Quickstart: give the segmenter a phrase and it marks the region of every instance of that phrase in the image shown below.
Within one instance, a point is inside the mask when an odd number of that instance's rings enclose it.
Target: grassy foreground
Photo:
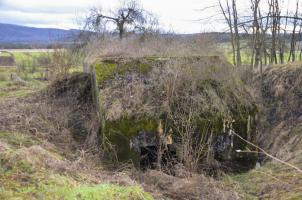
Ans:
[[[66,160],[66,158],[58,154],[56,150],[51,147],[45,147],[44,142],[22,133],[7,131],[2,131],[0,126],[0,199],[25,200],[29,199],[62,200],[105,200],[109,199],[118,200],[149,200],[153,199],[151,195],[147,193],[138,185],[123,186],[109,183],[105,181],[97,183],[87,179],[81,170],[72,169],[71,163]],[[298,200],[302,199],[302,175],[291,169],[283,165],[270,162],[263,166],[244,173],[224,176],[221,180],[222,183],[240,194],[241,199],[247,199],[254,200],[258,199],[291,200]],[[16,67],[0,67],[0,101],[5,102],[7,97],[11,98],[29,95],[31,93],[41,89],[46,86],[49,82],[37,80],[38,73],[42,72],[43,68],[37,73],[18,74],[26,83],[20,83],[10,80],[10,73],[16,73]],[[302,168],[302,158],[295,163],[295,165]],[[173,194],[178,192],[185,196],[184,190],[175,191],[173,187]],[[296,135],[301,133],[300,126],[297,126]],[[205,184],[201,187],[209,191]],[[165,181],[163,185],[167,185]]]
[[[140,186],[136,185],[122,186],[105,181],[92,181],[86,176],[94,176],[74,166],[74,163],[69,161],[64,157],[58,154],[55,146],[50,145],[46,148],[44,143],[46,142],[24,133],[20,133],[11,131],[5,131],[6,127],[0,127],[0,199],[11,200],[86,200],[153,200],[152,196],[144,191]],[[4,103],[8,98],[13,99],[17,97],[23,97],[40,90],[48,85],[48,81],[38,80],[43,76],[44,66],[39,66],[33,70],[27,66],[22,72],[18,72],[16,66],[0,66],[0,102]],[[24,61],[32,62],[33,58],[44,55],[46,53],[22,53],[16,52],[14,56],[17,64]],[[12,80],[11,75],[20,77],[23,80]],[[79,71],[78,68],[72,68],[70,72]]]
[[[136,186],[120,186],[112,184],[94,184],[86,183],[80,174],[73,176],[67,173],[63,170],[66,165],[62,157],[50,151],[43,148],[39,145],[40,142],[22,134],[2,132],[0,134],[0,199],[25,199],[43,199],[78,200],[109,200],[113,199],[120,200],[153,200],[152,196],[143,191],[142,187]]]
[[[223,177],[223,181],[232,185],[240,193],[244,195],[244,199],[253,200],[259,199],[290,200],[298,200],[302,199],[302,174],[298,172],[283,165],[276,163],[267,163],[267,164],[258,169],[255,169],[245,173]]]

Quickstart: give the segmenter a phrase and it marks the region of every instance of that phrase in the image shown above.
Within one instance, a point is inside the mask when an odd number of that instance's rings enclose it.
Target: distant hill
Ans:
[[[63,46],[69,45],[79,34],[81,30],[76,30],[74,29],[68,30],[49,28],[39,28],[16,25],[10,24],[0,23],[0,49],[5,49],[40,48],[50,48],[54,43],[59,44]],[[229,33],[210,32],[208,33],[182,34],[175,34],[176,37],[185,38],[199,37],[197,36],[204,35],[211,36],[213,40],[215,40],[218,42],[224,42],[229,41],[230,37]],[[113,33],[111,36],[115,36]]]
[[[6,24],[0,23],[0,45],[9,44],[13,45],[20,44],[30,44],[45,45],[57,42],[63,42],[63,43],[72,41],[72,40],[79,32],[79,30],[68,30],[49,28],[38,28],[22,26],[18,25]]]

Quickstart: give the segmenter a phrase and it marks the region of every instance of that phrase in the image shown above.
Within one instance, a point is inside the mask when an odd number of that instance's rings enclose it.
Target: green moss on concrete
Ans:
[[[117,120],[111,121],[107,121],[105,125],[105,131],[104,131],[106,136],[109,140],[116,148],[117,153],[118,161],[125,161],[132,160],[136,165],[138,161],[138,155],[134,151],[130,149],[130,139],[141,131],[153,134],[157,131],[158,123],[157,121],[151,118],[145,116],[137,117],[131,117],[125,116]]]
[[[97,80],[99,84],[101,84],[110,79],[114,78],[115,76],[119,76],[123,75],[127,72],[135,72],[141,74],[147,74],[151,70],[153,65],[156,60],[151,60],[146,58],[134,59],[128,59],[116,58],[114,59],[105,59],[96,61],[93,65],[94,66],[96,70]]]
[[[146,63],[139,63],[138,67],[138,71],[141,73],[146,74],[150,71],[150,65],[149,65]]]
[[[125,116],[118,120],[113,121],[109,122],[106,123],[106,130],[108,134],[108,135],[115,134],[121,134],[127,137],[129,137],[133,136],[139,132],[139,131],[152,132],[156,131],[157,129],[158,123],[154,120],[147,117],[129,117]]]
[[[227,119],[232,118],[235,131],[244,138],[249,138],[254,143],[256,138],[255,133],[254,121],[257,111],[252,97],[248,92],[243,82],[236,81],[238,77],[233,70],[232,66],[221,60],[217,57],[195,57],[174,57],[158,58],[154,57],[140,58],[109,58],[96,63],[98,70],[107,65],[109,70],[111,75],[107,76],[114,83],[112,88],[109,84],[104,86],[115,91],[113,95],[106,93],[106,97],[101,98],[108,106],[108,112],[116,109],[114,102],[118,100],[123,100],[127,101],[128,96],[118,89],[125,87],[125,82],[122,82],[123,78],[127,79],[126,73],[142,75],[146,81],[136,82],[134,84],[141,84],[136,88],[131,85],[134,95],[137,88],[143,89],[143,96],[140,96],[138,102],[131,102],[132,107],[130,106],[125,109],[121,105],[119,119],[113,121],[107,120],[104,133],[116,148],[120,160],[126,160],[133,155],[129,147],[129,139],[142,131],[156,133],[158,123],[161,118],[159,113],[167,113],[169,109],[169,114],[177,118],[181,115],[186,116],[188,111],[187,108],[191,106],[190,102],[185,102],[192,100],[194,105],[198,106],[198,114],[194,113],[194,127],[196,127],[196,133],[201,134],[200,138],[203,138],[203,134],[208,136],[212,133],[213,140],[223,133],[223,122]],[[169,75],[172,69],[177,70],[179,79],[182,85],[176,85],[178,94],[169,99],[168,108],[167,103],[168,95],[166,90],[169,85]],[[253,157],[248,163],[254,163],[255,157],[243,154],[236,154],[235,149],[247,150],[245,148],[253,149],[247,146],[245,142],[235,139],[234,144],[231,154],[226,156],[244,163],[243,156]],[[181,130],[180,124],[172,124],[173,120],[168,117],[163,117],[164,124],[167,128],[165,130],[176,128]],[[156,116],[150,121],[148,117],[141,117],[141,115]],[[144,110],[144,105],[152,107],[155,109]],[[159,70],[152,71],[153,67],[158,67]],[[119,76],[119,79],[113,80],[114,76]],[[177,138],[178,131],[173,131]],[[143,109],[136,109],[141,105]],[[161,80],[157,83],[157,77]],[[128,113],[131,117],[125,117]],[[159,73],[164,74],[161,77]],[[104,81],[107,79],[98,79]]]
[[[98,82],[101,83],[109,79],[113,78],[113,77],[117,70],[117,64],[113,63],[98,63],[93,67],[95,67],[97,79]]]

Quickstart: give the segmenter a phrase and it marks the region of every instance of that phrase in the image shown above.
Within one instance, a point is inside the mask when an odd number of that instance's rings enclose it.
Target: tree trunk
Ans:
[[[238,27],[238,17],[236,1],[234,0],[232,0],[232,4],[233,20],[234,32],[235,38],[234,36],[236,48],[236,66],[239,67],[241,66],[241,54],[240,41],[240,37]]]
[[[297,19],[294,19],[293,26],[293,30],[291,39],[290,54],[288,60],[289,61],[290,61],[294,62],[296,57],[295,50],[296,52],[296,31],[297,23]],[[295,17],[296,18],[298,17],[299,1],[300,0],[297,0],[296,4],[296,8]]]

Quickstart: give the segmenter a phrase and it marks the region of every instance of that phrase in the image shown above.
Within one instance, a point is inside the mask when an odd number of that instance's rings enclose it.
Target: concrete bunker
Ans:
[[[255,103],[246,86],[237,74],[233,66],[216,56],[197,57],[173,57],[115,58],[104,58],[97,61],[91,66],[95,68],[100,91],[101,108],[104,122],[101,132],[111,143],[120,162],[128,161],[130,160],[143,168],[156,168],[159,163],[185,162],[183,143],[185,139],[181,130],[186,129],[186,124],[181,122],[191,117],[189,134],[192,150],[202,141],[205,153],[200,158],[201,167],[212,158],[232,170],[233,166],[242,165],[244,169],[246,160],[253,165],[256,161],[257,155],[253,154],[236,152],[237,149],[244,150],[254,150],[249,145],[235,137],[228,134],[228,130],[232,130],[248,141],[255,142],[256,134],[255,125],[257,109]],[[165,145],[159,137],[158,127],[162,126],[164,137],[168,136],[170,130],[173,144]],[[160,146],[165,146],[166,150],[159,154]]]

